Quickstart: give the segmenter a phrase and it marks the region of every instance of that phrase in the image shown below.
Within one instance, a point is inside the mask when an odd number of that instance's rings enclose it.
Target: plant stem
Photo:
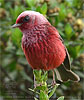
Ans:
[[[48,72],[47,71],[37,70],[33,70],[34,76],[34,87],[35,85],[34,91],[39,92],[39,94],[38,95],[40,100],[49,100],[49,99],[54,93],[57,87],[57,85],[51,86],[53,85],[48,85],[47,83],[48,77]],[[36,100],[38,100],[37,97]],[[53,74],[54,74],[54,73],[53,72]],[[49,86],[49,89],[48,87]]]

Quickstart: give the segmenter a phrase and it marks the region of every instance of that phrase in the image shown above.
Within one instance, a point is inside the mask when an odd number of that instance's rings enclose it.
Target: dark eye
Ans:
[[[30,20],[28,19],[30,19],[28,15],[24,17],[23,22],[26,22]]]

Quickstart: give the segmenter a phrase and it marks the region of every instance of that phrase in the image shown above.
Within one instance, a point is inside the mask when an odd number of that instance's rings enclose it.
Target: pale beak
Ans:
[[[18,24],[20,23],[12,25],[12,28],[14,28],[18,27],[22,25],[22,23]]]

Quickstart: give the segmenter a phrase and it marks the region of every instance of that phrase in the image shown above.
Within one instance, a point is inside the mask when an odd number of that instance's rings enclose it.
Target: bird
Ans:
[[[52,70],[53,72],[53,83],[55,83],[54,72],[56,72],[57,79],[62,82],[70,80],[77,82],[80,80],[79,76],[75,73],[72,70],[71,72],[71,68],[70,57],[68,51],[65,45],[64,46],[64,42],[56,28],[50,24],[50,23],[41,13],[34,11],[24,11],[17,17],[16,22],[12,27],[15,28],[19,28],[22,32],[23,35],[22,40],[22,48],[26,57],[27,60],[29,64],[32,68],[32,69],[41,70],[39,69],[47,71]]]

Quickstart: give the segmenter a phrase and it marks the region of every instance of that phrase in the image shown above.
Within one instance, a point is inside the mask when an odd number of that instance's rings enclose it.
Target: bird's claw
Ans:
[[[53,86],[57,85],[56,84],[55,80],[53,80],[51,84]]]
[[[42,83],[38,84],[34,84],[34,88],[39,87],[37,86],[42,86]]]

